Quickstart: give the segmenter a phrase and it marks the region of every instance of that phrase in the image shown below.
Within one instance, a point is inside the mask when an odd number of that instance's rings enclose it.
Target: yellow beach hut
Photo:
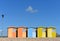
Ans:
[[[37,30],[37,38],[46,38],[46,28],[44,27],[38,27]]]
[[[50,38],[55,38],[56,36],[56,28],[52,27],[48,27],[50,28],[47,28],[47,37]]]

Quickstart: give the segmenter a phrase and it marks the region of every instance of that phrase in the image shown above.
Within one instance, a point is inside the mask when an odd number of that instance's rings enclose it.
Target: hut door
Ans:
[[[13,37],[16,37],[16,29],[14,29],[13,32]]]
[[[34,29],[32,33],[32,37],[35,38],[36,38],[36,30]]]

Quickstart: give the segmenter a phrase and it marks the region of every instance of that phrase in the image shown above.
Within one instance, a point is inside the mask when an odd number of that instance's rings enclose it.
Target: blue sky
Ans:
[[[0,0],[0,28],[1,30],[3,26],[3,29],[4,33],[8,32],[7,31],[7,27],[10,26],[18,26],[16,27],[21,26],[33,27],[42,26],[46,26],[47,27],[52,26],[56,27],[57,31],[57,33],[59,33],[60,35],[60,0]],[[2,14],[6,15],[4,16],[3,25],[2,24],[2,20],[1,16]],[[5,35],[7,34],[3,34]]]

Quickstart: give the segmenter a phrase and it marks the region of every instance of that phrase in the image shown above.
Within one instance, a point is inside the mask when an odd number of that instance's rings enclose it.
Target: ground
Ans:
[[[0,41],[60,41],[60,37],[56,37],[58,38],[22,38],[24,39],[18,38],[0,38]]]

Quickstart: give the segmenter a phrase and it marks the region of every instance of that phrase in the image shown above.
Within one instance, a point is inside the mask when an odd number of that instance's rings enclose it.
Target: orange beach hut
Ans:
[[[9,28],[8,26],[8,38],[16,38],[16,28],[14,26],[10,26]]]
[[[18,38],[26,38],[26,31],[27,31],[26,27],[18,27]]]

